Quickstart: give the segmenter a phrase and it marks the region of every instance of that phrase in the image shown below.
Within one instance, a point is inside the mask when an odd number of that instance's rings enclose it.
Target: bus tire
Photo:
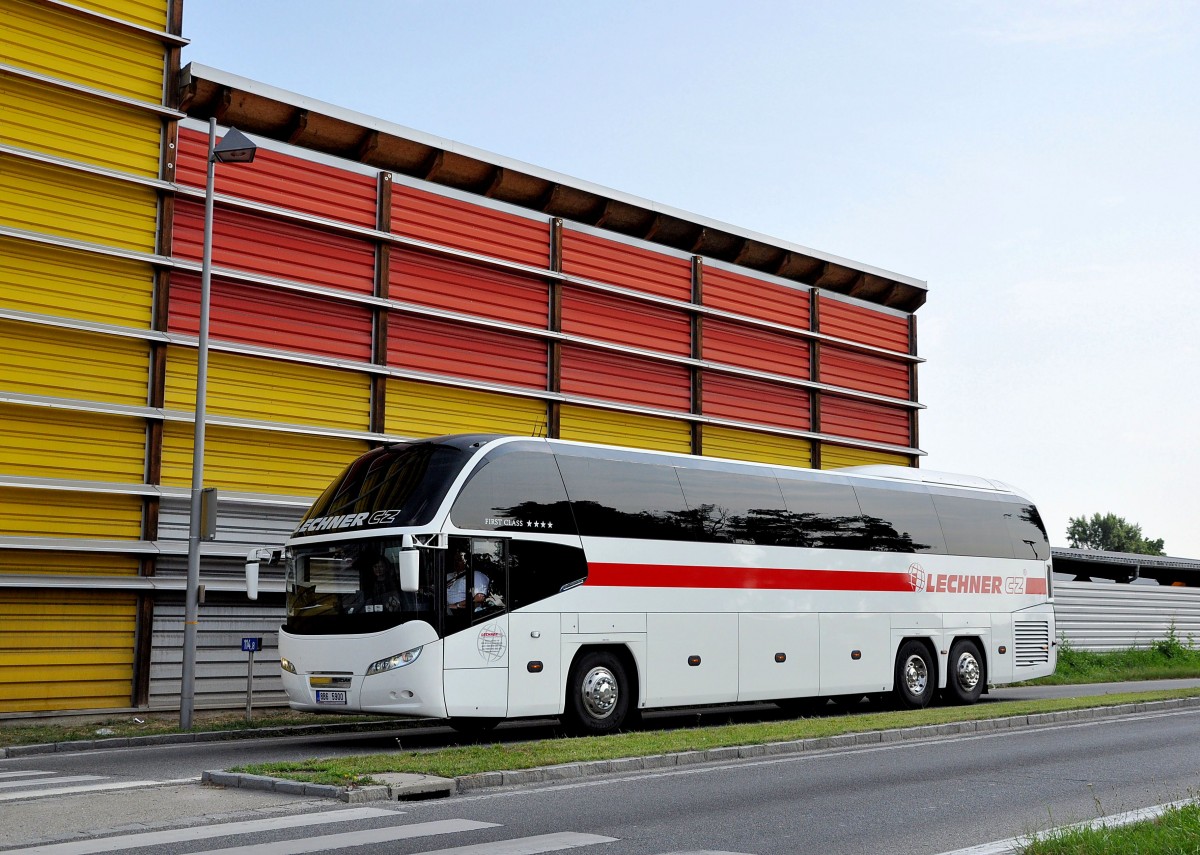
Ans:
[[[986,683],[985,665],[978,646],[972,639],[958,639],[951,647],[948,666],[946,697],[954,704],[973,704],[978,700]]]
[[[910,639],[901,644],[897,657],[895,669],[893,695],[896,706],[901,709],[920,709],[928,706],[933,697],[937,682],[936,671],[933,658],[929,648],[921,641]]]
[[[625,666],[618,656],[606,649],[583,654],[577,659],[570,676],[563,723],[567,730],[576,735],[596,735],[616,732],[626,720],[629,713],[631,697],[630,685]]]

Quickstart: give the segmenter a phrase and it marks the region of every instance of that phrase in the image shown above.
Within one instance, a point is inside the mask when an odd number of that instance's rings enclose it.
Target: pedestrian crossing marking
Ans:
[[[376,844],[427,836],[456,833],[494,827],[499,824],[460,819],[451,819],[416,823],[306,838],[240,846],[195,853],[191,855],[300,855],[337,849]],[[487,851],[492,853],[505,852],[495,848],[498,844],[485,844]],[[439,855],[457,851],[453,849],[438,849]],[[546,849],[533,849],[530,853],[553,851]]]
[[[105,780],[105,776],[91,775],[76,775],[74,776],[63,776],[44,778],[0,781],[0,789],[11,789],[33,785],[50,784],[60,784],[77,783],[85,781],[94,781]],[[46,775],[55,773],[42,773]]]

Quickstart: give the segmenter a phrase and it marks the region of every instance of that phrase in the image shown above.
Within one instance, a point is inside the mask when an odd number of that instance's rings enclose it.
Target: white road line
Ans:
[[[456,833],[494,827],[499,824],[460,819],[449,819],[326,835],[315,837],[247,845],[194,853],[191,855],[300,855],[358,846],[378,844],[400,840],[435,835]],[[438,850],[439,855],[458,851],[453,849]],[[498,851],[487,844],[487,851],[494,854]],[[530,853],[552,851],[547,849],[533,849]]]
[[[605,843],[615,842],[619,839],[596,835],[568,832],[559,832],[528,837],[429,851],[414,855],[531,855]]]
[[[116,781],[104,784],[83,785],[68,787],[53,787],[42,789],[30,789],[22,791],[0,794],[0,802],[12,801],[50,796],[97,792],[109,790],[113,790],[167,786],[174,784],[187,784],[199,782],[200,777],[167,781],[152,781],[148,780],[132,781]]]
[[[1194,803],[1193,798],[1180,801],[1137,809],[1123,813],[1106,816],[1040,833],[1046,834],[1056,830],[1114,828],[1156,818],[1168,810]],[[1029,843],[1034,835],[1030,834],[942,853],[940,855],[1012,855],[1017,852],[1019,846]]]
[[[37,770],[26,770],[24,771],[0,772],[0,779],[10,779],[24,777],[50,775],[58,774],[57,772]]]
[[[91,775],[78,775],[76,776],[63,776],[48,778],[41,778],[34,780],[11,780],[0,782],[0,789],[9,789],[44,784],[58,784],[75,783],[85,781],[92,781],[105,780],[105,776]]]
[[[146,832],[84,841],[73,841],[5,851],[4,855],[89,855],[141,847],[158,846],[239,834],[245,834],[331,823],[346,822],[390,816],[400,816],[400,812],[376,808],[351,808],[298,815],[190,827],[165,831]]]

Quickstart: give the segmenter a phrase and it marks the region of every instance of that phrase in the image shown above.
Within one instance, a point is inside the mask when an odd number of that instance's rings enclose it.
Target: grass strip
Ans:
[[[1115,827],[1107,827],[1102,823],[1096,827],[1071,827],[1052,830],[1036,836],[1017,850],[1022,855],[1108,855],[1134,853],[1138,855],[1186,855],[1200,852],[1200,806],[1194,803],[1169,808],[1157,818]]]
[[[543,766],[798,740],[861,732],[1111,706],[1136,702],[1200,696],[1200,689],[1115,694],[1096,697],[990,703],[983,706],[930,708],[916,711],[870,713],[660,731],[634,731],[599,737],[545,739],[521,743],[458,746],[432,751],[404,751],[362,756],[246,765],[229,770],[316,783],[350,786],[374,783],[373,775],[388,773],[419,773],[451,778],[481,772],[517,770]]]

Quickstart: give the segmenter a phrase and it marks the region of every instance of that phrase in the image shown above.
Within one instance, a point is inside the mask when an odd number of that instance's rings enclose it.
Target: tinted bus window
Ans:
[[[875,551],[924,553],[945,553],[945,544],[931,495],[925,491],[854,487],[863,516],[863,534],[865,541],[863,548]]]
[[[999,502],[958,496],[941,495],[934,493],[933,499],[945,539],[947,553],[955,555],[1008,558],[1013,558],[1012,539],[1005,521],[1006,506]]]
[[[1035,506],[1027,503],[1010,503],[1001,503],[1006,523],[1012,539],[1014,553],[1017,558],[1035,558],[1046,561],[1050,556],[1050,549],[1044,525]]]
[[[504,445],[493,451],[471,475],[461,491],[450,512],[451,521],[459,528],[504,531],[516,531],[575,534],[575,526],[563,481],[552,453],[510,449]]]
[[[758,476],[731,472],[701,470],[679,467],[676,471],[700,539],[708,541],[775,545],[785,540],[788,528],[787,513],[779,487],[773,475]]]
[[[687,506],[674,468],[670,466],[559,455],[558,460],[573,507],[580,534],[593,536],[675,540],[695,540],[698,534]]]
[[[779,545],[818,548],[851,549],[865,549],[862,517],[854,490],[847,484],[811,480],[780,478],[778,483],[784,497],[788,515],[788,525],[785,537]]]
[[[510,569],[509,578],[510,608],[514,609],[529,605],[583,583],[587,575],[587,566],[581,549],[560,544],[541,541],[515,539],[510,542]]]

